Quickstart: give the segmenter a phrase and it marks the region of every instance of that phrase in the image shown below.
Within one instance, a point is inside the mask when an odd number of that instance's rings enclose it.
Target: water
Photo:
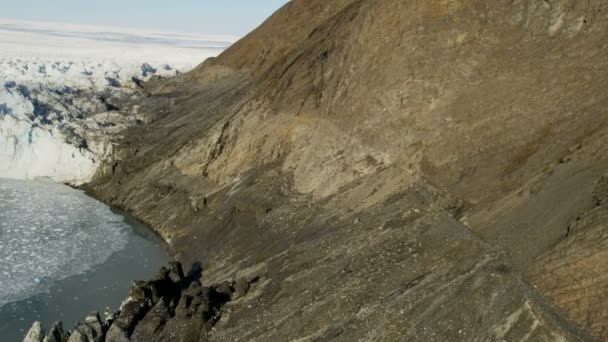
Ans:
[[[129,217],[113,211],[105,205],[70,187],[51,183],[9,180],[0,179],[0,334],[2,341],[20,341],[33,321],[40,320],[47,329],[57,320],[63,320],[65,328],[70,328],[90,312],[97,310],[102,312],[108,306],[115,310],[127,295],[130,282],[136,279],[147,280],[169,259],[161,241],[142,225]]]

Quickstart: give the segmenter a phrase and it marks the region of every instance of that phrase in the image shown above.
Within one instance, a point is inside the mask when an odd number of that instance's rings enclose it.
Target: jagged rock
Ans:
[[[181,318],[186,318],[190,316],[191,314],[189,308],[192,302],[193,298],[192,296],[186,295],[182,295],[176,307],[175,308],[175,313],[176,317]]]
[[[93,332],[92,336],[94,338],[102,338],[104,334],[104,325],[102,321],[98,312],[93,312],[86,317],[84,322],[88,328],[89,327],[92,331]]]
[[[136,281],[131,285],[130,292],[130,297],[137,301],[143,301],[147,299],[152,299],[152,292],[147,282],[141,281]]]
[[[26,335],[23,341],[24,342],[42,342],[45,336],[44,331],[40,322],[36,321],[32,326]]]
[[[184,274],[183,269],[181,263],[177,262],[171,262],[169,263],[170,267],[170,270],[168,276],[174,283],[181,283],[184,279]]]
[[[159,341],[198,341],[218,319],[223,305],[229,301],[234,291],[245,293],[250,285],[244,278],[231,282],[224,282],[209,288],[201,286],[199,266],[195,264],[188,277],[184,277],[180,263],[171,263],[171,270],[163,267],[150,282],[138,281],[133,282],[128,297],[123,303],[118,313],[106,309],[105,314],[106,322],[102,321],[98,312],[92,312],[84,319],[84,323],[78,324],[70,334],[64,333],[61,321],[55,324],[45,341],[52,342],[97,342],[106,341],[115,342],[140,341],[144,342]],[[41,324],[36,322],[29,331],[27,342],[41,342],[43,334]],[[160,297],[154,304],[152,299],[155,295]],[[172,271],[175,281],[171,280],[169,275]],[[232,284],[239,290],[233,290]]]
[[[129,336],[126,330],[122,328],[117,324],[116,323],[111,326],[106,334],[105,341],[106,342],[131,342],[129,338]]]
[[[96,340],[89,338],[86,334],[82,332],[81,332],[78,328],[71,332],[69,339],[68,338],[67,342],[93,342]]]
[[[131,338],[134,341],[147,341],[152,340],[153,337],[166,322],[171,318],[171,314],[169,309],[166,305],[163,300],[160,300],[146,315],[139,323],[135,328]]]
[[[218,297],[227,298],[231,298],[234,292],[230,285],[230,283],[226,281],[212,287],[213,293]]]
[[[67,340],[66,334],[63,328],[63,326],[62,322],[56,322],[50,330],[46,337],[44,338],[43,342],[66,342]]]
[[[250,286],[249,281],[248,283],[247,279],[241,277],[237,279],[233,287],[234,287],[234,291],[232,296],[232,300],[236,300],[246,295],[249,290]]]
[[[608,176],[604,175],[597,182],[594,190],[593,197],[593,202],[594,200],[596,206],[598,206],[605,205],[608,200]]]
[[[104,311],[104,318],[105,324],[110,325],[116,320],[117,316],[118,316],[116,312],[111,310],[111,309],[106,307],[106,308]]]
[[[211,304],[211,290],[207,288],[202,288],[201,293],[196,296],[191,304],[196,310],[195,316],[196,315],[200,317],[205,321],[210,320],[214,314],[213,308]]]
[[[183,295],[188,295],[193,297],[202,295],[203,289],[200,282],[198,281],[192,281],[187,289],[183,291]]]
[[[101,322],[97,323],[93,322],[90,325],[86,323],[78,325],[71,333],[68,342],[95,342],[103,339],[103,332]],[[99,328],[99,330],[95,329]]]
[[[139,301],[131,300],[124,304],[121,308],[121,310],[117,318],[111,327],[120,327],[121,330],[127,333],[127,337],[131,333],[140,319],[143,318],[149,308],[149,302],[144,300],[145,301]]]
[[[173,283],[169,277],[170,270],[164,267],[162,267],[155,277],[148,283],[152,296],[152,302],[155,303],[159,301],[163,297],[167,298],[171,298],[175,292],[175,288]]]

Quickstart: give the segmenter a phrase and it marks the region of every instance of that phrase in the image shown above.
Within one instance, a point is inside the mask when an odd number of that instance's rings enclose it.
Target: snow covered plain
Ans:
[[[189,70],[207,58],[218,54],[236,39],[228,36],[201,36],[52,23],[26,22],[0,19],[0,178],[32,179],[45,177],[60,182],[80,184],[89,180],[93,175],[100,161],[112,148],[110,137],[125,127],[139,122],[137,110],[123,110],[116,103],[116,99],[135,99],[141,95],[136,83],[155,76],[172,77]]]

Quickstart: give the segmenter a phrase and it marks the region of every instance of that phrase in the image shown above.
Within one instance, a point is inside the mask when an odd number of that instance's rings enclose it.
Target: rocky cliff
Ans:
[[[149,224],[169,242],[177,258],[186,264],[202,259],[207,285],[243,277],[260,279],[243,299],[223,305],[224,313],[206,337],[211,341],[322,341],[326,340],[493,341],[576,341],[608,338],[606,242],[607,148],[608,4],[599,0],[504,0],[491,2],[478,0],[294,0],[230,49],[187,74],[166,82],[150,82],[145,86],[152,95],[139,109],[149,124],[128,129],[111,159],[86,188],[99,198],[130,211]]]
[[[205,341],[208,333],[221,316],[223,306],[230,301],[236,301],[243,297],[257,280],[241,278],[235,281],[221,283],[209,287],[203,286],[200,281],[202,275],[200,265],[196,263],[186,275],[179,262],[171,262],[168,268],[163,267],[153,279],[147,282],[141,281],[134,282],[131,287],[129,296],[122,304],[119,311],[106,310],[103,320],[97,312],[91,313],[84,319],[84,323],[79,323],[71,330],[65,330],[62,322],[56,322],[47,334],[40,323],[36,322],[27,333],[24,342],[85,342],[108,341],[122,342],[129,341]]]

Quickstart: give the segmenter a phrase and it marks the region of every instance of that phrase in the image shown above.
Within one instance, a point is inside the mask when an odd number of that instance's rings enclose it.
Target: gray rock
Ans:
[[[91,329],[94,332],[93,337],[95,338],[99,337],[99,338],[103,337],[103,323],[98,312],[94,312],[90,314],[85,318],[85,323],[87,327]]]
[[[192,302],[193,298],[192,296],[187,295],[183,295],[180,299],[175,309],[175,316],[181,318],[186,318],[191,315],[189,308]]]
[[[67,342],[81,342],[79,341],[88,342],[94,342],[102,339],[103,332],[101,330],[99,333],[92,328],[92,327],[87,324],[82,324],[77,326],[71,334]]]
[[[232,300],[236,300],[245,296],[249,290],[250,286],[249,282],[244,278],[240,278],[238,279],[237,279],[233,287],[234,287],[234,292],[232,298]]]
[[[89,339],[86,335],[82,333],[77,329],[73,331],[69,338],[67,342],[91,342],[95,341],[93,339]]]
[[[159,272],[156,275],[148,284],[151,293],[151,297],[152,303],[156,303],[162,298],[172,297],[175,290],[174,284],[169,277],[170,270],[164,267],[163,266]]]
[[[104,319],[106,323],[108,326],[112,324],[116,319],[118,315],[116,315],[118,314],[107,307],[106,308],[104,311]]]
[[[123,306],[119,315],[115,322],[112,325],[112,327],[118,326],[123,330],[128,333],[132,331],[139,320],[144,317],[149,308],[148,303],[140,301],[130,301]]]
[[[24,342],[42,342],[44,337],[44,331],[40,322],[36,321],[32,326],[25,337],[23,341]]]
[[[127,331],[119,326],[119,325],[115,323],[110,328],[107,333],[105,338],[105,342],[131,342],[128,335]]]
[[[170,267],[170,271],[168,275],[171,280],[175,283],[180,283],[184,281],[184,274],[182,266],[180,262],[175,261],[169,263]]]
[[[56,323],[44,342],[95,342],[108,341],[113,342],[193,341],[199,341],[215,323],[220,316],[222,306],[234,296],[243,297],[249,289],[249,282],[244,278],[229,282],[224,282],[209,288],[203,286],[198,279],[201,275],[185,277],[180,263],[175,262],[170,264],[170,269],[163,268],[151,282],[134,282],[131,287],[129,298],[124,302],[118,313],[105,309],[106,322],[103,322],[98,312],[92,312],[84,319],[84,323],[77,325],[71,333],[65,333],[61,322]],[[44,334],[38,321],[32,327],[25,342],[41,342]],[[153,296],[158,296],[158,300],[153,304]]]
[[[193,281],[189,286],[184,292],[184,295],[189,295],[193,297],[198,296],[202,294],[203,290],[201,286],[201,283],[197,281]]]
[[[43,342],[66,342],[67,340],[66,335],[64,331],[62,321],[61,323],[60,321],[55,323],[51,329],[48,334],[44,339]]]
[[[165,267],[161,267],[161,268],[153,278],[152,281],[166,280],[168,277],[170,270]]]
[[[152,297],[152,294],[149,286],[147,282],[141,281],[134,281],[131,286],[130,291],[130,297],[131,297],[135,300],[144,300]]]
[[[224,282],[219,284],[212,288],[221,296],[227,298],[231,298],[233,294],[233,291],[228,282]]]
[[[146,341],[150,340],[171,317],[169,309],[164,302],[165,301],[160,300],[146,315],[136,326],[132,335],[131,338],[134,341]]]

